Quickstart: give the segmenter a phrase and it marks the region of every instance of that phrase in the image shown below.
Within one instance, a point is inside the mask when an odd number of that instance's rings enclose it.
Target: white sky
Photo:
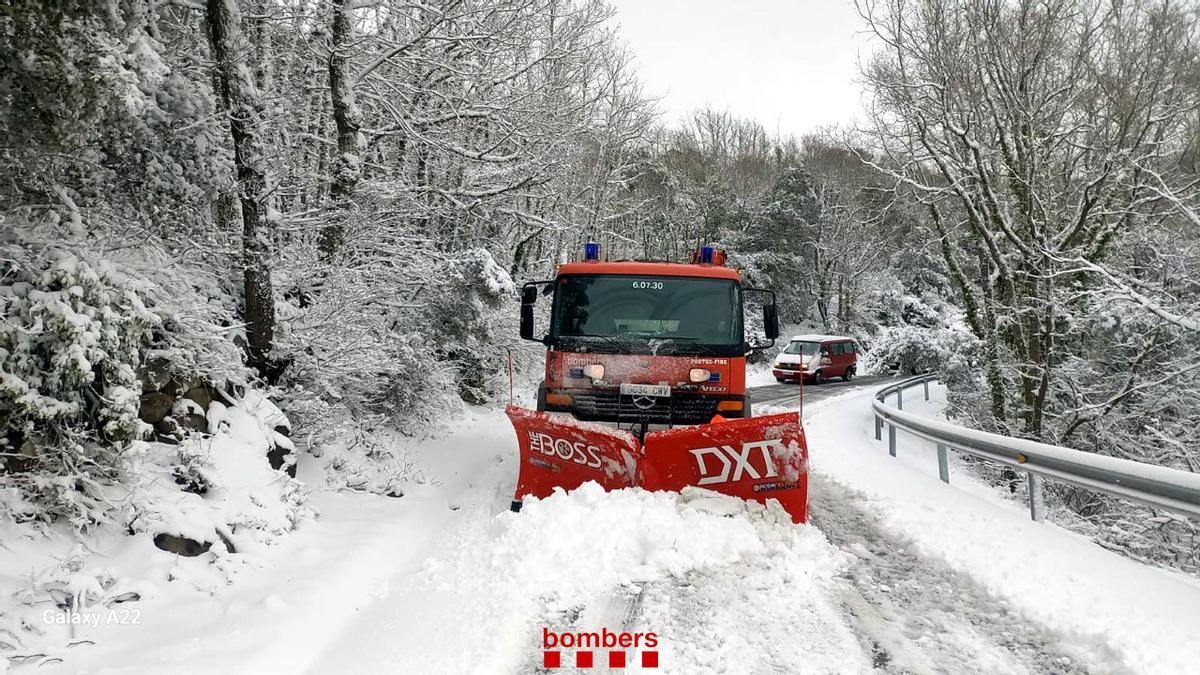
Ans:
[[[858,70],[859,58],[868,55],[867,40],[852,0],[608,0],[616,9],[619,32],[637,57],[638,70],[649,94],[659,99],[667,123],[674,125],[685,113],[707,105],[758,121],[770,132],[802,134],[827,125],[849,126],[862,107]]]

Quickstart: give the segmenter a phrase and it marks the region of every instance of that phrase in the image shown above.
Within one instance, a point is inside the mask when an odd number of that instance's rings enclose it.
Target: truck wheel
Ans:
[[[543,384],[539,384],[537,392],[536,411],[545,411],[546,407],[546,389],[544,383]]]
[[[743,418],[748,419],[752,417],[752,402],[751,395],[747,393],[744,397]]]
[[[855,368],[852,366],[848,367],[845,373],[842,378],[843,380],[847,382],[851,381],[855,374]]]

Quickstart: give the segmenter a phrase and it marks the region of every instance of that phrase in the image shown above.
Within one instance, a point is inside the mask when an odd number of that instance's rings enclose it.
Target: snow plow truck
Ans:
[[[582,261],[558,265],[555,278],[523,284],[520,327],[521,338],[546,344],[545,376],[537,391],[537,411],[510,405],[506,411],[518,436],[520,467],[512,510],[519,510],[524,496],[548,497],[557,487],[568,491],[592,480],[609,490],[629,487],[676,491],[691,485],[761,503],[776,499],[796,523],[806,522],[808,453],[798,412],[753,417],[751,396],[746,387],[746,358],[753,350],[770,348],[780,333],[773,291],[743,287],[741,272],[725,265],[725,252],[701,246],[687,263],[636,260],[602,261],[598,244],[588,243]],[[761,298],[762,326],[757,344],[746,339],[746,297]],[[549,301],[549,330],[535,335],[535,308],[541,295]]]

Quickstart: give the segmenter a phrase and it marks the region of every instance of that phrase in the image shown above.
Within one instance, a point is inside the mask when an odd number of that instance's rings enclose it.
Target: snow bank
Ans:
[[[216,433],[187,435],[179,445],[136,441],[130,447],[130,480],[104,487],[102,496],[120,510],[128,529],[104,528],[85,534],[74,532],[68,523],[44,524],[12,517],[32,509],[14,488],[0,489],[0,636],[0,662],[38,663],[81,651],[65,645],[87,645],[112,631],[127,630],[171,611],[170,604],[195,595],[210,595],[247,570],[261,567],[281,537],[314,515],[299,482],[269,465],[267,452],[286,439],[275,430],[289,425],[277,407],[253,389],[234,405],[212,402],[208,412]],[[155,547],[156,535],[191,538],[195,543],[181,544],[196,557],[184,558]]]
[[[938,478],[935,446],[902,433],[898,437],[898,459],[888,457],[886,444],[874,440],[869,391],[822,408],[806,423],[813,470],[868,494],[882,525],[911,539],[922,553],[941,558],[975,578],[993,594],[1007,599],[1032,619],[1064,633],[1091,636],[1111,646],[1122,656],[1125,666],[1146,673],[1189,672],[1200,662],[1200,581],[1133,562],[1055,525],[1030,521],[1026,504],[1013,500],[973,478],[952,461],[950,485],[942,484]],[[927,404],[906,398],[906,410],[938,414],[941,406]]]
[[[412,446],[429,479],[410,485],[401,499],[312,487],[311,504],[321,515],[292,534],[255,545],[259,536],[249,531],[235,541],[249,552],[229,555],[218,541],[209,553],[188,559],[155,549],[149,534],[107,537],[87,542],[97,554],[86,563],[115,569],[139,584],[140,601],[117,607],[139,608],[138,624],[109,624],[73,629],[79,646],[63,649],[61,641],[26,642],[21,653],[38,650],[64,662],[37,672],[92,673],[303,673],[346,632],[354,634],[365,610],[380,601],[401,611],[419,611],[419,607],[397,607],[387,599],[389,589],[407,588],[433,542],[455,530],[451,524],[464,518],[486,520],[507,507],[511,495],[515,437],[501,410],[469,409],[456,434]],[[22,584],[38,562],[49,558],[44,537],[19,540],[0,527],[0,590]],[[299,476],[318,475],[322,458],[300,455]],[[243,513],[239,500],[226,501],[210,490],[222,513]],[[30,610],[29,620],[40,629],[45,604]],[[6,626],[4,596],[0,596],[0,630]],[[275,472],[273,486],[288,481],[286,475]],[[241,420],[258,428],[257,417]],[[236,406],[227,407],[225,425]],[[71,541],[60,547],[65,558]],[[129,588],[124,582],[112,591]]]

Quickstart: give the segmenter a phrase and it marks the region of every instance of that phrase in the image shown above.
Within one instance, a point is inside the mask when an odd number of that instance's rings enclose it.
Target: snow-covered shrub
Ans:
[[[9,424],[43,435],[66,435],[76,427],[85,415],[96,415],[98,431],[112,443],[125,443],[140,437],[145,431],[137,416],[139,392],[137,373],[141,353],[162,319],[144,306],[139,293],[145,286],[104,264],[87,261],[64,249],[56,247],[37,251],[8,246],[5,252],[11,256],[0,270],[7,283],[0,287],[0,298],[7,321],[0,327],[0,397]]]
[[[64,516],[82,528],[104,516],[102,485],[120,478],[127,467],[126,449],[149,431],[138,415],[141,389],[138,373],[142,358],[164,320],[143,301],[152,290],[148,281],[130,276],[97,257],[56,245],[34,246],[11,230],[2,242],[0,266],[0,313],[6,318],[0,325],[0,418],[7,433],[0,448],[19,456],[5,462],[12,480],[51,517]]]
[[[432,339],[438,344],[442,356],[452,367],[457,379],[459,394],[465,402],[477,404],[493,399],[507,375],[506,355],[500,346],[507,341],[503,338],[516,335],[516,326],[504,318],[515,316],[516,286],[506,271],[500,267],[485,249],[472,249],[456,255],[442,264],[439,276],[442,282],[430,307]]]
[[[8,0],[0,17],[0,58],[5,64],[5,92],[0,107],[6,150],[0,163],[21,176],[21,189],[43,190],[42,180],[54,184],[54,201],[76,202],[90,211],[99,202],[129,218],[135,212],[150,214],[159,233],[169,228],[194,232],[203,210],[195,207],[228,181],[233,155],[223,140],[229,133],[216,109],[210,79],[189,60],[202,52],[203,41],[165,39],[197,55],[173,58],[161,32],[152,26],[155,12],[140,11],[133,6],[106,2],[42,2],[38,0]],[[95,226],[76,215],[75,229],[80,232]],[[17,187],[6,180],[2,192]],[[144,232],[147,223],[141,220],[135,228]]]
[[[905,291],[901,282],[889,268],[868,271],[864,291],[857,299],[861,321],[870,333],[882,326],[898,326],[903,324]]]
[[[291,360],[282,382],[286,406],[297,422],[297,438],[322,463],[329,486],[397,495],[403,493],[403,484],[418,473],[398,445],[396,435],[421,436],[440,431],[465,401],[476,404],[494,398],[508,378],[500,334],[516,334],[511,303],[515,303],[515,288],[508,275],[485,250],[475,249],[453,254],[437,251],[428,242],[410,241],[400,257],[386,238],[351,242],[356,248],[340,266],[315,264],[315,252],[300,245],[291,255],[311,262],[279,270],[276,278],[286,290],[277,315],[281,321],[276,350]]]
[[[324,270],[323,288],[302,302],[289,300],[280,303],[277,351],[291,360],[281,383],[287,407],[295,417],[300,435],[320,444],[330,440],[347,418],[365,418],[376,414],[386,417],[399,426],[417,429],[438,419],[458,401],[452,370],[436,358],[435,324],[428,319],[427,303],[404,300],[419,291],[393,285],[391,297],[378,291],[384,281],[409,283],[402,270],[386,270],[386,274],[333,268]],[[281,276],[286,284],[305,285],[304,270],[286,270]]]
[[[354,239],[349,245],[365,247],[347,255],[349,262],[337,265],[320,265],[314,248],[300,242],[286,257],[306,263],[281,267],[274,277],[284,290],[277,304],[277,352],[290,362],[281,379],[281,401],[295,422],[296,437],[305,451],[317,458],[329,487],[399,494],[408,475],[407,462],[386,440],[388,426],[418,434],[432,432],[458,401],[452,372],[437,360],[420,311],[428,303],[424,287],[432,277],[430,257],[416,253],[402,257],[376,249],[377,241]]]
[[[277,430],[289,424],[278,408],[257,390],[248,390],[243,398],[228,406],[214,400],[208,411],[211,433],[190,435],[179,444],[138,442],[134,444],[134,483],[127,499],[122,502],[127,526],[132,532],[163,533],[212,544],[217,539],[236,550],[267,543],[279,535],[291,531],[312,515],[299,482],[269,465],[268,453],[279,444],[291,448],[291,442]]]
[[[972,372],[977,360],[978,341],[967,331],[959,327],[943,328],[931,328],[909,325],[886,327],[873,337],[869,345],[870,372],[874,374],[887,374],[896,368],[901,374],[928,372],[937,372],[947,384],[973,378]]]
[[[238,413],[224,402],[210,399],[244,391],[246,399],[281,412],[249,389],[240,350],[231,337],[235,300],[225,295],[212,269],[205,271],[174,264],[163,251],[151,244],[117,247],[118,253],[102,253],[98,243],[84,238],[65,239],[54,225],[13,228],[0,235],[0,367],[0,496],[0,515],[15,520],[65,520],[81,530],[106,523],[123,530],[131,527],[130,504],[147,513],[177,501],[180,491],[210,492],[220,486],[196,447],[227,431]],[[153,435],[143,394],[161,399],[161,414],[193,419],[195,428],[212,431],[213,438],[179,429],[173,445],[145,442]],[[266,452],[291,442],[268,434],[268,443],[242,447],[249,460],[260,463],[272,474],[263,486],[279,480],[267,464]],[[170,465],[165,481],[145,483],[144,469],[152,458]],[[261,502],[285,505],[298,501],[299,495],[262,493]],[[194,398],[179,397],[190,389]]]

